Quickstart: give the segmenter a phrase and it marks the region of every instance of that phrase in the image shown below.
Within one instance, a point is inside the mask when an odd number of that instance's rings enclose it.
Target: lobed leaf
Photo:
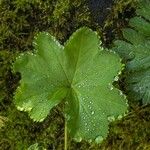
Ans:
[[[15,96],[15,102],[18,109],[28,111],[31,117],[36,121],[42,121],[48,114],[51,109],[63,100],[65,103],[65,108],[64,112],[66,117],[68,130],[75,139],[79,141],[82,139],[99,141],[107,136],[109,120],[111,118],[116,118],[120,115],[124,115],[127,110],[127,104],[124,95],[112,85],[113,81],[116,80],[123,67],[118,56],[112,52],[108,52],[99,46],[99,39],[96,33],[85,27],[76,31],[62,47],[53,37],[46,33],[41,33],[36,37],[35,44],[35,53],[24,54],[17,58],[14,64],[14,71],[21,73],[22,78],[20,82],[20,85],[17,89]]]

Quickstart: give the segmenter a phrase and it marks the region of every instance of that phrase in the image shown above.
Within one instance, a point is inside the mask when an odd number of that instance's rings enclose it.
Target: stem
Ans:
[[[67,121],[65,121],[65,129],[64,133],[65,131],[64,144],[64,150],[67,150]]]

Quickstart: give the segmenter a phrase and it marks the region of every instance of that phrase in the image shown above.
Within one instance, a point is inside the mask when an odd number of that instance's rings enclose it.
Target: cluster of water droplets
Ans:
[[[25,109],[23,107],[17,106],[17,108],[18,110],[23,111]]]
[[[82,99],[87,103],[87,111],[89,112],[85,112],[81,115],[83,116],[82,122],[83,120],[83,127],[85,131],[85,133],[89,135],[94,133],[92,132],[95,132],[95,128],[97,125],[96,124],[95,111],[93,107],[94,107],[93,104],[93,102],[89,100],[89,97],[88,96]]]
[[[109,89],[112,90],[115,88],[113,86],[112,83],[109,83],[108,86]]]

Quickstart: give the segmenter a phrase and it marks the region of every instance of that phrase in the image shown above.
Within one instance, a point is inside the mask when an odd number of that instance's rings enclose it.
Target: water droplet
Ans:
[[[98,136],[95,140],[96,143],[98,144],[102,142],[104,138],[102,136]]]
[[[36,46],[38,44],[35,42],[33,42],[33,45]]]
[[[124,95],[123,94],[120,90],[120,95]]]
[[[82,137],[78,136],[77,136],[74,138],[76,142],[81,142],[82,141]]]
[[[22,111],[24,110],[25,109],[19,106],[16,108],[21,111]]]
[[[94,115],[94,113],[96,112],[92,111],[92,115]]]
[[[82,99],[85,100],[84,96]]]
[[[114,116],[110,116],[106,119],[108,119],[108,121],[112,122],[113,120],[114,122],[115,118]]]
[[[113,86],[112,87],[111,85],[110,90],[113,90]]]
[[[47,31],[46,33],[47,37],[49,34]]]
[[[38,121],[41,122],[45,119],[43,118]]]
[[[124,116],[120,115],[119,114],[118,119],[122,119],[122,117]]]
[[[119,75],[123,72],[119,71],[118,74]],[[123,66],[124,68],[124,65]]]
[[[117,75],[114,79],[114,81],[118,81],[119,77]]]

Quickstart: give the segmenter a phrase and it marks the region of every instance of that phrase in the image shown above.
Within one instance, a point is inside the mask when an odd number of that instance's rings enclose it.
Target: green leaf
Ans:
[[[135,29],[130,29],[128,28],[123,30],[123,35],[126,41],[118,41],[118,39],[115,43],[115,47],[112,49],[115,51],[123,58],[126,63],[126,70],[127,74],[125,82],[127,91],[128,91],[130,97],[136,100],[142,100],[144,104],[150,103],[150,52],[150,24],[148,20],[149,20],[150,12],[150,2],[146,0],[144,0],[139,3],[139,8],[137,11],[138,15],[142,15],[141,16],[135,17],[130,20],[130,26]]]
[[[131,26],[135,28],[133,29],[135,29],[142,34],[146,36],[149,36],[150,34],[150,23],[144,19],[140,17],[135,17],[131,19],[129,23],[130,25]]]
[[[34,53],[24,54],[17,58],[13,68],[16,72],[20,72],[22,77],[20,85],[17,89],[15,96],[15,102],[18,109],[28,111],[31,117],[32,118],[37,121],[42,121],[48,114],[51,109],[63,100],[65,103],[65,109],[64,111],[67,122],[68,130],[72,137],[79,141],[82,139],[90,140],[101,139],[106,137],[108,132],[109,118],[116,118],[121,115],[123,115],[127,110],[127,106],[125,96],[117,89],[112,84],[114,80],[116,80],[123,67],[118,56],[112,52],[108,52],[99,46],[99,39],[96,33],[85,27],[76,31],[62,47],[53,37],[46,33],[41,33],[36,37],[35,44],[36,51]]]
[[[129,94],[135,99],[137,99],[137,95],[139,100],[140,99],[142,100],[143,98],[143,103],[146,104],[150,103],[150,69],[148,69],[144,71],[143,70],[130,74],[130,77],[126,80],[128,91],[129,89]]]
[[[141,16],[145,18],[150,21],[150,1],[148,0],[140,0],[139,5],[139,9],[137,9],[136,13]]]

